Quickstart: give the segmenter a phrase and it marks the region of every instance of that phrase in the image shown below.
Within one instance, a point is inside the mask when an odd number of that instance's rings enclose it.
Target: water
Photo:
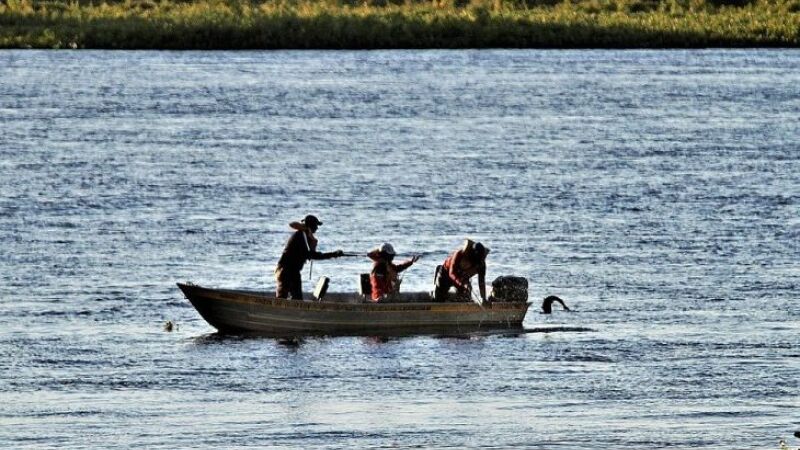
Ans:
[[[800,254],[800,51],[700,51],[82,52],[3,51],[0,59],[0,447],[147,448],[214,447],[361,448],[365,447],[602,448],[777,448],[780,436],[797,447],[798,409]],[[404,289],[428,289],[434,267],[467,236],[484,241],[492,249],[488,278],[507,273],[529,277],[534,300],[555,293],[577,312],[540,316],[532,306],[525,327],[586,327],[594,331],[504,335],[310,338],[297,342],[216,336],[173,285],[186,279],[203,285],[273,289],[271,271],[289,231],[287,223],[311,212],[322,218],[321,250],[364,251],[389,240],[398,251],[425,255],[405,276]],[[312,276],[330,275],[332,291],[355,290],[357,274],[370,268],[366,260],[344,259],[315,263]],[[161,328],[167,319],[179,325],[171,334]]]

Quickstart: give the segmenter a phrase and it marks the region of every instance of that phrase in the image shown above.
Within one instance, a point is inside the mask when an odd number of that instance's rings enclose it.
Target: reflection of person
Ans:
[[[560,303],[565,311],[571,311],[567,306],[563,300],[556,296],[549,296],[544,299],[542,305],[542,314],[551,314],[552,310],[552,304],[555,302]]]
[[[434,296],[437,301],[444,301],[450,288],[454,286],[460,295],[471,298],[472,290],[470,279],[477,274],[481,300],[486,301],[485,277],[486,271],[486,258],[490,250],[480,243],[466,240],[465,245],[447,257],[437,274],[436,285]]]
[[[393,264],[393,259],[396,254],[391,244],[385,243],[378,248],[369,252],[367,256],[374,261],[373,267],[370,274],[371,294],[371,298],[373,302],[377,302],[389,295],[399,292],[399,284],[400,280],[398,274],[407,269],[419,259],[417,255],[406,261],[400,264]]]
[[[322,223],[318,218],[312,215],[308,215],[300,222],[293,222],[289,225],[296,230],[288,240],[275,270],[277,286],[276,293],[276,298],[291,298],[297,300],[302,300],[302,287],[301,270],[307,260],[322,260],[342,256],[342,250],[328,253],[321,253],[316,250],[318,241],[314,234]]]

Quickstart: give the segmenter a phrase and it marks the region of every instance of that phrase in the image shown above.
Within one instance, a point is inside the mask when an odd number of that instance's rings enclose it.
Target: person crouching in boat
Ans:
[[[316,251],[318,242],[314,234],[322,223],[318,218],[312,215],[308,215],[300,222],[290,222],[290,227],[295,230],[287,242],[275,270],[276,282],[276,298],[291,298],[297,300],[302,300],[302,287],[301,270],[307,260],[323,260],[343,256],[343,250],[326,253]]]
[[[472,290],[470,279],[477,274],[481,301],[486,301],[485,275],[486,271],[486,258],[490,250],[480,243],[467,239],[464,245],[447,257],[442,266],[437,267],[434,296],[436,301],[445,301],[451,287],[455,287],[459,295],[471,300]]]
[[[410,267],[419,259],[418,255],[413,256],[412,258],[400,264],[393,264],[393,259],[396,254],[392,245],[388,243],[384,244],[368,253],[367,256],[374,261],[372,270],[370,274],[371,294],[371,298],[373,302],[377,302],[399,292],[400,282],[399,274]]]

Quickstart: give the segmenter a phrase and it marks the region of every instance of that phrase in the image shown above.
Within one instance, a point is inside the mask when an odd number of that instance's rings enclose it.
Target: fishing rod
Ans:
[[[471,288],[470,290],[470,299],[475,303],[482,309],[484,309],[483,301],[480,297],[479,294],[475,293]]]
[[[358,252],[343,252],[341,256],[344,257],[368,257],[368,253]],[[418,256],[420,258],[424,255],[417,253],[400,253],[393,256],[400,257],[412,257]]]

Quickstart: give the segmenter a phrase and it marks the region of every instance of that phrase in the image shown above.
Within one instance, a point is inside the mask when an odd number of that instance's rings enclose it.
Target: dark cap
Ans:
[[[308,215],[301,221],[306,225],[311,226],[315,226],[322,225],[322,223],[316,216],[312,215]]]

